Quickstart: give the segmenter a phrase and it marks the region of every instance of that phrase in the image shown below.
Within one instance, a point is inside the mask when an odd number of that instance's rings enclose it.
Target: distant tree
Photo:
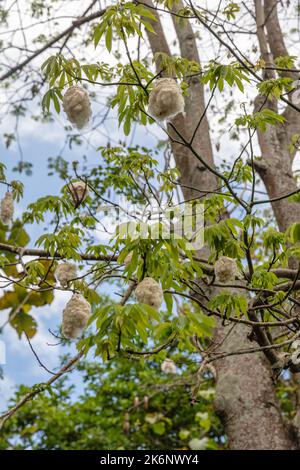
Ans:
[[[183,374],[177,375],[171,382],[169,374],[162,374],[155,361],[144,363],[122,360],[101,365],[97,363],[82,363],[79,367],[83,379],[84,389],[77,399],[74,387],[66,377],[60,380],[51,392],[39,395],[27,406],[23,408],[9,421],[3,430],[0,440],[0,448],[5,449],[12,447],[19,449],[82,449],[173,449],[178,448],[189,449],[189,445],[204,448],[216,449],[225,446],[223,429],[213,410],[214,389],[210,379],[197,383],[195,364],[189,364],[181,357]],[[191,390],[198,390],[197,399],[191,407]],[[22,386],[18,393],[17,399],[29,390]]]

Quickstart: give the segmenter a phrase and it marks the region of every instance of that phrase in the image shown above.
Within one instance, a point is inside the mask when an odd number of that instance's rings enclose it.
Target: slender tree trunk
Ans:
[[[254,354],[229,356],[217,361],[216,399],[215,404],[217,412],[223,421],[231,450],[239,449],[292,450],[297,448],[296,440],[282,419],[275,393],[274,385],[271,379],[272,371],[269,363],[264,354]],[[224,340],[218,351],[234,352],[242,348],[253,347],[253,343],[245,337],[245,328],[238,324],[232,330],[232,326],[218,330],[215,340],[220,341]]]
[[[262,159],[255,164],[257,170],[264,183],[270,199],[278,198],[297,190],[297,184],[292,171],[293,158],[295,153],[289,149],[290,139],[300,125],[300,114],[288,106],[283,114],[287,121],[283,126],[276,128],[270,125],[265,133],[258,130],[258,139],[262,155]],[[288,52],[284,43],[283,36],[278,18],[277,9],[277,0],[265,0],[264,4],[262,0],[254,0],[256,16],[257,32],[258,40],[262,57],[267,64],[274,64],[274,58],[281,56],[287,56]],[[271,203],[278,226],[280,231],[285,231],[289,225],[300,220],[300,204],[291,202],[286,198]],[[277,103],[270,101],[265,102],[265,97],[258,96],[256,100],[256,108],[261,108],[262,104],[277,111]],[[266,70],[264,79],[275,78],[275,72]],[[285,75],[295,78],[293,73],[285,72]]]
[[[268,195],[271,200],[288,194],[297,190],[297,185],[292,170],[292,165],[291,156],[287,148],[283,149],[278,138],[278,130],[269,128],[265,134],[259,132],[258,137],[262,155],[262,163],[255,166],[264,183],[267,190]],[[300,221],[300,205],[297,203],[292,203],[286,198],[275,201],[271,203],[274,214],[280,231],[285,231],[292,223]]]

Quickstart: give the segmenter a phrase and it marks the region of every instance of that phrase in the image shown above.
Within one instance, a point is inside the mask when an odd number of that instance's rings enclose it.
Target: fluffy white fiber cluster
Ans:
[[[58,280],[62,287],[66,287],[67,286],[69,281],[70,281],[77,277],[77,266],[71,263],[66,262],[58,265],[55,271],[55,276],[57,280]]]
[[[216,280],[218,282],[223,283],[227,283],[234,280],[235,278],[238,274],[238,268],[235,259],[229,257],[223,256],[222,256],[215,262],[214,269]]]
[[[12,220],[14,212],[13,196],[11,192],[6,192],[5,196],[4,197],[1,201],[1,209],[0,213],[1,219],[4,224],[9,224]]]
[[[149,305],[157,310],[161,307],[163,299],[163,292],[161,287],[159,283],[150,277],[145,277],[137,286],[135,290],[135,294],[138,302],[143,303]]]
[[[65,337],[69,339],[75,339],[79,337],[82,333],[87,324],[89,318],[91,314],[91,307],[88,301],[80,294],[73,294],[73,295],[66,305],[63,314],[62,328],[62,332]]]
[[[184,100],[181,89],[174,79],[170,78],[162,78],[157,81],[154,87],[149,96],[149,114],[154,118],[160,121],[166,120],[170,120],[178,114],[184,111]]]
[[[84,88],[76,85],[69,88],[66,92],[63,98],[63,107],[65,111],[70,122],[75,125],[78,129],[82,129],[86,125],[87,125],[91,117],[92,113],[91,106],[88,93]]]
[[[76,207],[83,202],[86,198],[89,192],[88,187],[86,183],[82,181],[74,181],[76,182],[71,182],[68,186],[68,188],[72,196],[74,203]]]
[[[162,372],[171,374],[175,374],[177,373],[177,369],[176,365],[173,360],[172,360],[168,358],[162,362],[161,367]]]
[[[191,439],[188,443],[189,448],[192,450],[205,450],[209,442],[209,439],[206,437],[204,437],[200,439],[196,438]]]

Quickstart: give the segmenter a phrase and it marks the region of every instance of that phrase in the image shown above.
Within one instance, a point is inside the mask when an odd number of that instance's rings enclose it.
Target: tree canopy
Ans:
[[[91,449],[196,449],[249,448],[294,449],[299,447],[299,340],[300,208],[297,162],[300,132],[299,67],[296,41],[299,10],[297,3],[255,0],[249,7],[242,2],[196,2],[188,0],[85,2],[77,17],[71,3],[58,0],[21,2],[6,1],[0,9],[2,59],[0,73],[3,133],[7,153],[16,145],[21,156],[11,169],[0,163],[0,182],[3,189],[0,226],[1,310],[5,315],[0,329],[13,328],[20,338],[25,338],[40,366],[45,368],[31,342],[40,329],[35,307],[47,310],[60,291],[71,294],[53,337],[64,345],[75,339],[77,356],[62,359],[61,368],[49,372],[49,381],[30,388],[22,385],[1,418],[0,448]],[[23,150],[19,127],[28,121],[38,129],[52,130],[60,125],[61,154],[48,157],[48,177],[61,181],[59,191],[48,194],[46,189],[20,213],[17,208],[26,201],[26,175],[37,185],[37,170]],[[83,385],[75,388],[70,371],[78,367]],[[83,154],[75,161],[64,154],[73,149]],[[92,163],[84,154],[85,145],[95,157]],[[6,129],[14,122],[14,131]]]

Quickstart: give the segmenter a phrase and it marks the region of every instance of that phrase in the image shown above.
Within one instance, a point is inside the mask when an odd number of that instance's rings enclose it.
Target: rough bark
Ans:
[[[217,378],[216,391],[216,408],[222,418],[231,449],[294,449],[296,445],[283,422],[276,399],[269,366],[263,354],[252,354],[229,357],[216,361]],[[172,146],[176,163],[181,172],[182,191],[186,199],[197,195],[197,191],[187,189],[185,185],[207,190],[215,190],[217,182],[215,176],[200,165],[198,160],[183,146],[176,144]],[[190,95],[186,100],[186,117],[180,116],[172,121],[176,128],[186,137],[191,136],[197,124],[200,117],[205,111],[204,89],[197,79],[193,79],[190,83]],[[221,343],[223,351],[233,351],[247,346],[249,329],[244,326],[236,326],[232,333],[227,336],[229,329],[220,325],[216,329],[214,340]],[[174,19],[174,25],[179,43],[182,56],[199,62],[199,56],[194,35],[190,24],[181,29]],[[205,116],[197,133],[194,143],[194,149],[213,167],[213,157],[207,117]],[[156,31],[155,35],[148,33],[149,42],[153,53],[160,52],[171,53],[159,18],[153,25]],[[145,0],[149,6],[153,7],[151,0]],[[180,1],[176,8],[182,7]]]
[[[270,199],[277,198],[297,190],[297,184],[292,171],[292,165],[290,155],[288,149],[280,144],[278,136],[278,132],[275,128],[270,128],[264,134],[259,132],[258,138],[262,154],[262,164],[258,164],[256,167],[266,187]],[[292,203],[287,199],[283,199],[279,201],[272,202],[272,206],[277,223],[280,231],[285,231],[291,224],[300,220],[300,208],[298,203]]]
[[[176,163],[181,173],[182,192],[186,200],[199,196],[197,189],[203,190],[209,190],[216,189],[217,185],[217,180],[215,176],[207,170],[191,152],[188,148],[183,145],[176,143],[171,143],[173,153]],[[204,91],[197,77],[189,79],[190,86],[185,108],[186,116],[179,115],[171,122],[185,139],[190,139],[205,108]],[[213,166],[213,157],[211,143],[209,136],[209,123],[205,115],[195,136],[193,146],[199,155],[203,156],[209,165]],[[187,28],[180,29],[175,21],[174,22],[179,41],[182,56],[199,62],[198,52],[195,43],[191,26],[188,24]],[[148,37],[152,53],[163,52],[171,56],[170,49],[163,30],[162,23],[158,20],[152,24],[157,34],[148,33]],[[176,134],[169,126],[168,130],[169,134],[177,140],[180,140]],[[143,3],[151,7],[154,6],[151,0],[147,0]],[[160,63],[156,62],[158,72],[161,70]]]
[[[287,120],[283,126],[276,128],[270,125],[265,133],[258,130],[258,138],[262,156],[262,160],[256,164],[256,169],[264,183],[270,199],[277,198],[297,190],[297,184],[292,172],[293,155],[289,150],[290,139],[300,124],[300,114],[291,108],[287,108],[284,114]],[[266,63],[273,63],[274,58],[283,55],[288,55],[284,42],[278,18],[276,0],[265,0],[264,9],[261,0],[255,0],[255,4],[257,28],[257,35],[260,47],[261,54]],[[300,220],[300,205],[297,203],[293,203],[284,198],[283,200],[272,202],[272,208],[280,231],[285,231],[289,225]],[[256,98],[256,109],[261,108],[262,104],[265,100],[265,96]],[[276,103],[268,101],[264,106],[277,108]],[[270,71],[266,73],[264,78],[274,78],[274,73]]]
[[[289,431],[281,416],[271,376],[272,372],[266,357],[262,354],[237,355],[225,357],[217,362],[216,410],[223,420],[228,438],[230,450],[255,450],[259,449],[276,450],[292,450],[298,448],[295,438]],[[238,324],[230,333],[218,350],[227,352],[236,351],[242,347],[253,347],[253,343],[245,338],[245,328]],[[224,333],[229,333],[229,329],[225,328],[222,332],[222,338],[218,334],[215,340],[222,340]]]
[[[258,132],[259,143],[261,148],[263,165],[257,169],[266,187],[269,197],[272,198],[287,194],[298,189],[297,184],[292,171],[293,160],[296,153],[296,149],[291,151],[289,148],[293,135],[298,134],[300,126],[300,113],[295,110],[291,107],[287,106],[283,113],[286,121],[280,129],[269,128],[265,134]],[[259,13],[263,18],[263,22],[262,35],[265,35],[263,39],[267,44],[273,60],[280,56],[287,56],[288,52],[285,42],[278,16],[278,2],[275,0],[264,0],[264,4],[263,13]],[[280,231],[285,231],[292,223],[300,221],[300,204],[290,202],[286,199],[272,203],[274,214]],[[300,418],[299,403],[297,403],[298,410],[295,417],[294,422],[295,427],[298,431],[298,439],[300,443]],[[297,73],[284,71],[279,74],[295,79],[299,78]],[[262,46],[261,40],[259,41],[261,53],[264,59],[265,50]],[[291,259],[290,265],[298,268],[298,263]],[[259,5],[260,12],[262,11],[261,0],[256,0],[255,3]],[[299,374],[295,374],[295,380],[299,383]],[[258,24],[257,8],[256,10],[256,19]],[[298,306],[295,311],[299,311]]]

